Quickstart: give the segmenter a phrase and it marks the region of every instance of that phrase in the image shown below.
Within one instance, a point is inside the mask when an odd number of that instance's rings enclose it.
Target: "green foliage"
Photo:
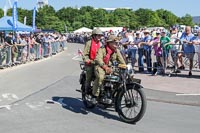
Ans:
[[[162,22],[161,21],[162,25],[164,25],[164,27],[172,26],[173,25],[177,23],[178,17],[171,12],[163,9],[158,9],[160,10],[156,10],[156,14],[157,13],[159,17]]]
[[[186,14],[186,15],[182,17],[180,22],[185,25],[192,26],[194,26],[194,23],[192,21],[192,16],[188,14]]]
[[[163,24],[162,20],[160,19],[157,13],[149,9],[143,9],[141,8],[135,11],[136,16],[138,16],[138,19],[137,19],[140,26],[145,26],[149,27],[158,26],[162,26]]]
[[[4,12],[0,7],[0,18],[4,16]]]
[[[193,26],[192,17],[188,14],[180,18],[175,15],[171,12],[163,9],[161,9],[154,11],[150,9],[145,9],[141,8],[135,11],[128,9],[117,9],[113,11],[109,12],[104,9],[95,9],[90,6],[84,6],[79,9],[70,7],[64,7],[57,11],[51,6],[45,6],[42,8],[38,9],[36,19],[36,27],[43,29],[52,29],[56,30],[60,32],[65,32],[65,25],[68,31],[72,31],[84,26],[89,28],[98,27],[104,27],[115,26],[126,27],[132,29],[137,29],[144,26],[149,27],[159,26],[168,27],[178,23],[181,24]],[[29,10],[18,8],[19,21],[23,23],[25,15],[27,18],[27,25],[32,25],[32,16],[33,10]],[[7,13],[8,16],[12,16],[12,9],[9,9]],[[4,10],[0,9],[0,16],[3,17],[3,11]]]

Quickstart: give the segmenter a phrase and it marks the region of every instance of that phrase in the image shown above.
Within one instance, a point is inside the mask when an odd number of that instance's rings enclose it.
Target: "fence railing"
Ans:
[[[21,46],[15,46],[17,45],[10,46],[6,46],[3,44],[1,45],[0,50],[0,67],[1,69],[14,66],[19,64],[23,64],[32,61],[34,61],[49,57],[50,56],[56,55],[58,53],[64,50],[65,47],[67,42],[65,41],[54,41],[54,42],[38,44],[31,45],[29,44]]]

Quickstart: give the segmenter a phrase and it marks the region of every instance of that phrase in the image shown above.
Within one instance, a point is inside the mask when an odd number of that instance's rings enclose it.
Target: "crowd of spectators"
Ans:
[[[1,32],[0,37],[1,37],[0,42],[0,68],[4,68],[14,66],[18,64],[23,64],[30,61],[36,61],[50,56],[55,55],[60,52],[63,51],[67,42],[67,37],[65,34],[55,33],[44,33],[24,34],[16,33],[14,34],[11,32],[6,35],[4,34],[6,33]]]
[[[169,68],[175,73],[180,73],[185,67],[185,63],[189,64],[189,71],[188,75],[191,76],[194,65],[200,66],[200,31],[197,32],[197,34],[192,33],[192,30],[190,26],[185,27],[185,31],[179,29],[175,26],[168,30],[161,28],[157,28],[150,30],[146,28],[135,31],[128,30],[124,28],[120,31],[111,31],[113,30],[103,32],[104,35],[101,41],[104,43],[106,38],[111,34],[117,35],[120,39],[119,46],[122,54],[125,60],[130,60],[133,67],[137,66],[139,72],[142,72],[154,74],[161,74],[165,73],[164,69],[165,70]],[[68,39],[73,37],[71,42],[82,43],[84,44],[90,36],[87,32],[82,34],[72,34],[70,38],[68,35]],[[144,70],[146,66],[148,70]],[[195,58],[195,65],[194,62],[194,56]],[[79,41],[83,39],[85,41]],[[198,60],[196,58],[198,54]],[[136,64],[137,61],[138,66]]]
[[[173,72],[176,73],[180,73],[182,69],[185,69],[185,65],[183,60],[183,56],[189,63],[189,71],[188,75],[191,76],[192,74],[192,70],[194,66],[194,56],[198,54],[198,60],[196,60],[196,64],[197,62],[199,67],[200,65],[200,54],[199,56],[200,50],[200,30],[198,31],[196,36],[192,33],[191,28],[190,26],[186,26],[185,31],[179,31],[177,27],[172,27],[169,31],[165,29],[154,29],[150,31],[150,30],[146,29],[142,29],[138,31],[123,31],[119,33],[118,32],[118,36],[122,36],[120,41],[121,47],[121,51],[124,56],[125,60],[127,56],[130,57],[132,65],[135,66],[136,61],[138,62],[139,72],[145,72],[154,74],[158,74],[158,71],[154,72],[155,67],[161,69],[159,73],[165,73],[164,69],[165,70],[169,68],[173,68]],[[144,71],[144,63],[146,63],[147,69],[147,71]],[[157,60],[154,62],[152,62],[152,58],[154,58]],[[169,63],[172,62],[174,63]]]

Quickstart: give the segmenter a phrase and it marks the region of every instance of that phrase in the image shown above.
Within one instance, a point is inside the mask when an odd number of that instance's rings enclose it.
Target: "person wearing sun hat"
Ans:
[[[147,65],[147,69],[148,73],[151,73],[152,71],[152,66],[151,53],[152,49],[151,51],[151,39],[152,39],[150,35],[150,31],[146,29],[143,33],[144,33],[144,37],[142,41],[138,44],[138,60],[139,72],[143,72],[144,70],[143,56],[145,56]]]
[[[117,36],[113,35],[111,35],[107,38],[106,43],[106,45],[101,47],[98,51],[97,54],[95,61],[95,66],[96,64],[95,71],[95,78],[93,87],[92,91],[93,89],[92,95],[93,93],[93,97],[96,101],[96,98],[98,98],[100,92],[100,88],[102,84],[105,74],[110,74],[112,71],[111,67],[114,62],[118,62],[120,64],[126,64],[121,54],[119,49],[118,48],[118,44],[119,40]]]

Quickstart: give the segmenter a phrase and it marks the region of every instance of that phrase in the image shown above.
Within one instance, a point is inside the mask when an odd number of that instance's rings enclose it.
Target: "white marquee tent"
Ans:
[[[88,32],[86,33],[91,32],[92,32],[92,29],[86,28],[87,27],[82,27],[82,28],[75,30],[74,33],[79,33]]]

